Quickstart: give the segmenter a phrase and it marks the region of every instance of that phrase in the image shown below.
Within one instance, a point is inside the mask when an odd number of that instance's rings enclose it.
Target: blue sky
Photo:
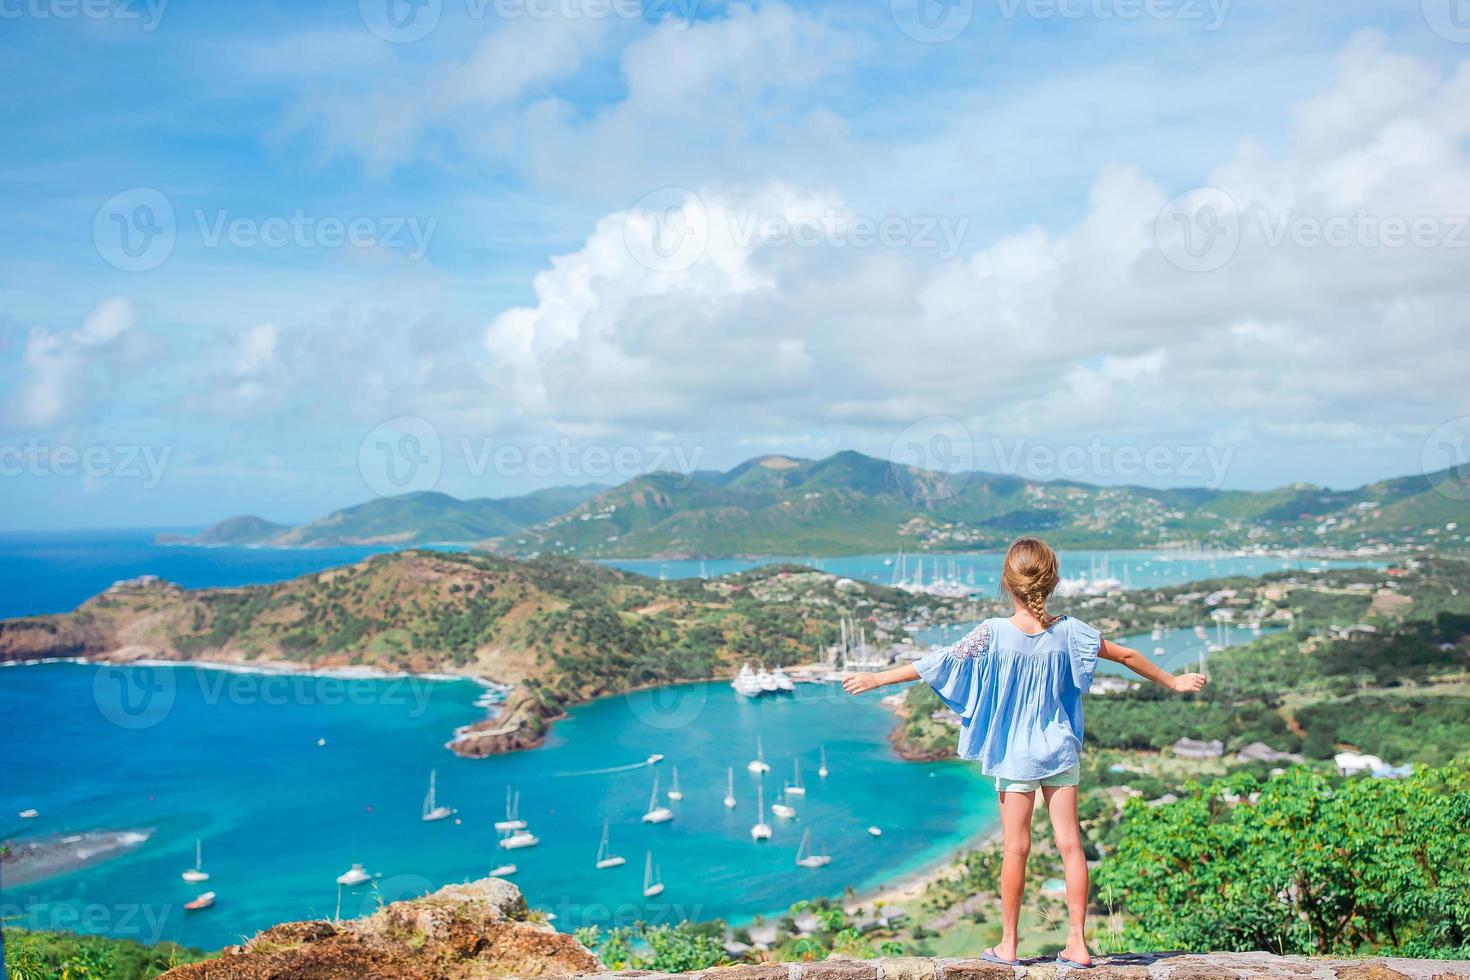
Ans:
[[[398,486],[381,467],[403,452],[425,461],[414,488],[497,496],[552,484],[617,481],[652,465],[728,466],[764,451],[820,456],[845,447],[904,460],[1106,482],[1263,487],[1306,480],[1340,486],[1424,469],[1466,431],[1470,236],[1458,223],[1470,210],[1470,28],[1453,3],[991,0],[731,4],[689,0],[456,0],[268,3],[18,0],[0,5],[5,196],[0,197],[0,469],[5,528],[197,524],[242,511],[294,522]],[[1238,231],[1195,255],[1184,240],[1223,213]],[[1420,230],[1415,242],[1391,244],[1395,222]]]

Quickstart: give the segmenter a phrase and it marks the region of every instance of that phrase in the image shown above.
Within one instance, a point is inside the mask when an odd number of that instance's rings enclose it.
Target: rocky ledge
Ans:
[[[1201,980],[1254,980],[1261,977],[1277,980],[1459,980],[1470,977],[1470,961],[1391,959],[1333,960],[1255,953],[1159,953],[1098,957],[1092,970],[1059,970],[1051,959],[1030,961],[1013,968],[976,959],[907,957],[866,960],[836,958],[806,963],[750,964],[714,968],[697,973],[666,975],[641,971],[610,972],[587,976],[584,980],[666,980],[667,976],[687,980],[1029,980],[1058,980],[1058,974],[1068,975],[1067,980]]]
[[[166,980],[341,980],[360,977],[378,980],[460,980],[509,976],[539,977],[587,974],[602,970],[600,962],[571,936],[559,933],[533,915],[516,887],[500,879],[489,878],[465,884],[447,886],[422,898],[389,904],[368,917],[342,922],[320,920],[290,923],[269,928],[240,946],[227,947],[218,958],[180,966],[163,975]]]

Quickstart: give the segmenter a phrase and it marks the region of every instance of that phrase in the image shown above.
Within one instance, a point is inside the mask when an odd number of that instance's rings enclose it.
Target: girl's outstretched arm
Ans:
[[[1199,673],[1188,673],[1173,675],[1156,665],[1138,650],[1122,646],[1105,640],[1099,653],[1102,658],[1121,664],[1146,679],[1177,693],[1189,693],[1199,691],[1207,682],[1207,676]]]
[[[864,693],[880,687],[895,684],[920,680],[920,675],[912,665],[905,665],[877,673],[861,672],[843,679],[843,687],[846,692],[853,695]]]

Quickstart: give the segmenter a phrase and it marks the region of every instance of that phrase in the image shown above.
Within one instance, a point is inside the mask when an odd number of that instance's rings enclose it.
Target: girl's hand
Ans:
[[[842,683],[844,690],[851,695],[858,695],[875,689],[881,686],[876,674],[868,672],[860,672],[844,679]]]
[[[1186,673],[1175,676],[1170,686],[1172,690],[1178,693],[1195,693],[1204,687],[1208,679],[1206,675],[1198,673]]]

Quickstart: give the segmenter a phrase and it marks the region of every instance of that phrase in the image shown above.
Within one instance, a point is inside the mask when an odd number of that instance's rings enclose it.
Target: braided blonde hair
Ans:
[[[1011,545],[1005,556],[1001,578],[1001,588],[1018,602],[1026,607],[1043,627],[1049,626],[1054,619],[1046,612],[1046,601],[1057,587],[1059,580],[1059,565],[1056,553],[1049,545],[1037,538],[1020,538]]]

